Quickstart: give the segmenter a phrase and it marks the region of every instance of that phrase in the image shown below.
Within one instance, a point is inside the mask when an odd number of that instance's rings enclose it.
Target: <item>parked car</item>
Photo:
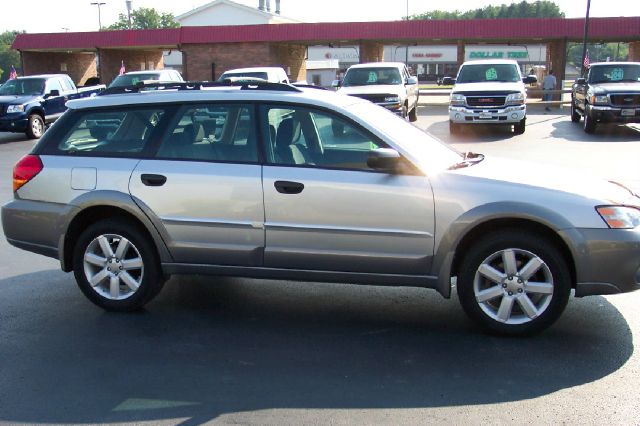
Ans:
[[[450,133],[457,133],[461,125],[484,124],[513,125],[514,134],[524,134],[526,124],[526,90],[525,85],[538,81],[533,76],[522,77],[517,61],[511,60],[479,60],[464,62],[460,68],[450,97],[449,114],[449,121]]]
[[[594,133],[598,124],[611,123],[640,123],[640,62],[606,62],[591,64],[586,78],[578,78],[573,85],[571,109],[571,118],[574,123],[578,123],[583,118],[583,128],[586,133]]]
[[[197,274],[434,288],[447,298],[452,294],[452,277],[456,277],[457,294],[465,311],[479,326],[496,333],[516,335],[538,332],[553,323],[564,309],[573,288],[576,296],[629,292],[640,288],[640,198],[620,185],[538,165],[458,152],[374,103],[328,91],[267,83],[201,90],[191,82],[182,89],[100,96],[69,102],[69,110],[15,166],[13,177],[14,199],[2,207],[2,224],[7,241],[16,247],[59,259],[63,271],[73,271],[80,289],[94,303],[108,310],[125,311],[141,308],[158,294],[166,278],[173,274]],[[118,116],[112,131],[93,132],[93,124]],[[339,136],[332,133],[335,121],[345,129]]]
[[[46,129],[46,125],[50,124],[57,120],[66,109],[66,100],[90,96],[104,90],[105,86],[101,85],[78,89],[70,77],[64,74],[49,74],[47,75],[36,75],[9,80],[0,87],[0,131],[20,133],[24,131],[28,138],[40,138]]]
[[[150,82],[154,81],[166,83],[181,82],[185,82],[182,76],[178,71],[169,69],[160,70],[138,71],[130,72],[117,76],[108,87],[110,88],[119,87],[133,86],[142,81]]]
[[[250,67],[248,68],[233,69],[225,72],[219,77],[218,81],[224,81],[230,78],[238,78],[245,77],[261,79],[268,82],[289,84],[290,81],[284,69],[280,67]]]
[[[404,63],[382,62],[352,65],[347,71],[343,81],[337,80],[332,85],[337,88],[338,93],[354,96],[365,99],[384,107],[403,117],[413,121],[417,121],[417,111],[419,96],[418,78],[410,76],[408,69]]]
[[[438,78],[437,83],[439,86],[442,85],[451,85],[455,84],[455,80],[453,77],[449,76],[444,76],[440,78]]]

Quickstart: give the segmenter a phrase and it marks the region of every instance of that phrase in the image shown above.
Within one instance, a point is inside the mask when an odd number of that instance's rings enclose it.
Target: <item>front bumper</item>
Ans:
[[[471,108],[464,106],[449,106],[449,117],[450,121],[460,124],[484,124],[488,123],[499,124],[511,124],[518,123],[526,117],[526,105],[516,105],[499,108]]]
[[[640,123],[640,108],[625,108],[606,106],[599,106],[595,105],[589,107],[589,111],[590,117],[596,121],[605,123],[609,122],[614,123]],[[633,110],[633,115],[623,115],[623,110],[628,114]]]
[[[7,132],[23,132],[27,129],[28,123],[28,119],[26,115],[20,114],[15,114],[19,117],[7,117],[7,116],[0,118],[0,131]]]
[[[382,106],[383,107],[400,116],[404,115],[403,114],[403,107],[402,109],[403,104],[399,102],[376,102],[376,105]]]
[[[640,229],[588,229],[580,228],[560,231],[560,235],[573,246],[576,272],[576,288],[575,295],[579,297],[600,294],[610,294],[630,292],[640,289]]]

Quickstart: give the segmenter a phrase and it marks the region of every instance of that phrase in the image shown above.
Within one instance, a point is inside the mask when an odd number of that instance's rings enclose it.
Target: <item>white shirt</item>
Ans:
[[[554,75],[549,74],[544,77],[543,82],[543,89],[547,90],[554,89],[555,89],[557,83],[556,78]]]

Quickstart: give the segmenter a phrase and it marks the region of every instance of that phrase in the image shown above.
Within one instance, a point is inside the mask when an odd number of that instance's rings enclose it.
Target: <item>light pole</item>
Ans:
[[[407,67],[408,69],[409,63],[408,65],[409,51],[409,43],[407,43],[405,54],[405,64]],[[409,19],[409,0],[406,0],[406,19],[408,25]]]
[[[584,31],[583,47],[582,56],[582,76],[584,76],[586,68],[585,65],[585,59],[587,52],[587,46],[589,26],[589,20],[590,4],[591,0],[587,0],[587,7],[585,20]]]
[[[100,30],[102,30],[101,21],[101,6],[107,4],[104,2],[91,2],[91,5],[96,5],[98,8],[99,29]]]
[[[132,27],[131,17],[132,5],[132,0],[126,0],[126,4],[128,16],[128,26],[130,30]]]

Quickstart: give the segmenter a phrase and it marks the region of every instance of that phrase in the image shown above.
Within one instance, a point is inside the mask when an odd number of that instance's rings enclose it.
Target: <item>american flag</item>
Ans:
[[[119,71],[119,75],[121,75],[125,74],[126,70],[125,69],[124,61],[121,61],[121,66]]]
[[[585,54],[585,55],[584,59],[583,64],[585,68],[589,68],[590,66],[590,62],[588,49]]]
[[[17,77],[17,72],[13,65],[12,64],[9,76],[10,81],[12,79],[16,79]]]

